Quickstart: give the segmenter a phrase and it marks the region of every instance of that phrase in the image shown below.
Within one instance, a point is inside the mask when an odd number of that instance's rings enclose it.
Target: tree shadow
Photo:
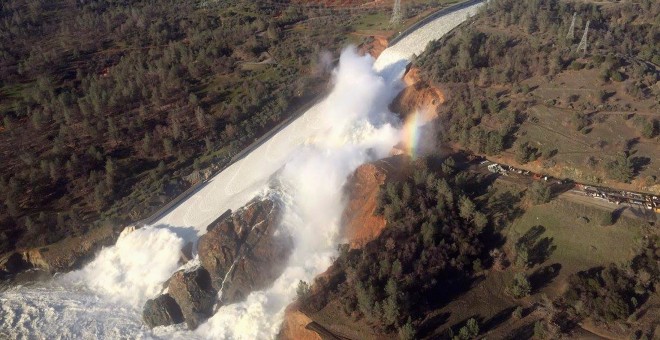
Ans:
[[[452,276],[457,277],[461,274],[457,270],[452,273],[447,273],[447,278],[438,278],[447,282],[445,285],[438,285],[429,291],[428,296],[434,296],[434,300],[430,302],[428,306],[424,306],[424,309],[439,309],[443,307],[460,296],[466,293],[483,281],[485,279],[483,276],[475,277],[463,277],[456,279],[448,279]]]
[[[615,209],[611,214],[612,218],[612,224],[615,224],[619,219],[627,208],[626,206]]]
[[[512,221],[521,216],[524,212],[519,206],[521,199],[521,195],[516,195],[506,190],[505,192],[492,196],[492,202],[489,202],[489,213],[494,215],[498,215],[502,217],[507,221]]]
[[[547,237],[540,238],[547,229],[541,225],[535,225],[528,230],[525,234],[520,237],[516,243],[516,248],[518,249],[522,247],[526,248],[528,252],[528,265],[533,266],[545,262],[552,254],[556,250],[556,246],[553,243],[553,238]]]
[[[631,157],[630,161],[633,169],[633,173],[634,173],[636,177],[642,171],[651,163],[651,159],[648,157],[641,156]]]
[[[635,137],[637,138],[633,138],[626,140],[625,148],[626,150],[630,150],[640,143],[640,137]]]
[[[429,318],[423,321],[418,328],[416,335],[420,338],[424,338],[431,335],[433,331],[439,328],[447,322],[451,314],[448,312],[444,312]]]
[[[559,275],[562,265],[558,263],[554,263],[554,264],[542,267],[533,272],[529,277],[529,280],[533,288],[534,293],[538,292],[549,284]]]
[[[516,245],[518,246],[525,245],[530,249],[536,241],[546,230],[545,226],[540,225],[536,225],[531,227],[528,231],[519,238]]]
[[[616,91],[605,91],[605,95],[603,97],[603,101],[605,101],[612,97],[616,94]]]
[[[552,184],[551,184],[550,188],[552,193],[552,197],[555,198],[561,194],[570,190],[572,190],[575,186],[575,182],[572,180],[568,179],[564,179]]]
[[[556,249],[556,247],[553,243],[553,238],[547,237],[543,237],[530,248],[529,249],[529,265],[533,266],[537,264],[540,264],[546,261]]]
[[[462,183],[458,183],[465,191],[469,193],[473,196],[480,196],[488,192],[488,188],[493,184],[499,175],[495,174],[488,174],[486,175],[478,173],[463,173],[466,174],[463,179]]]
[[[507,335],[504,339],[509,340],[515,340],[528,339],[532,338],[532,337],[534,333],[534,323],[529,323],[524,325],[513,330],[511,333]]]
[[[483,322],[481,329],[481,333],[486,332],[494,329],[511,318],[513,312],[518,306],[512,306],[502,310],[493,316],[489,319]]]
[[[465,278],[453,281],[445,285],[441,285],[429,291],[426,295],[435,297],[429,305],[419,306],[410,314],[419,315],[425,310],[437,310],[442,308],[459,297],[472,289],[485,279],[481,276],[476,278]],[[418,328],[418,338],[431,337],[436,338],[437,336],[433,333],[446,323],[451,313],[442,313],[442,314],[424,321]],[[449,275],[459,275],[457,273]]]

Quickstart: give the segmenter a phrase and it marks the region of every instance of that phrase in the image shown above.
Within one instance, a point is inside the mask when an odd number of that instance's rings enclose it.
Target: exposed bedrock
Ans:
[[[168,292],[176,302],[180,308],[184,319],[190,329],[194,329],[205,320],[212,315],[217,293],[217,291],[212,287],[209,273],[204,268],[200,267],[191,271],[177,271],[171,278],[168,287]]]
[[[212,308],[244,300],[251,292],[268,288],[282,273],[286,265],[292,246],[292,240],[288,234],[278,231],[282,210],[279,202],[270,198],[252,201],[236,212],[224,214],[207,227],[208,232],[198,240],[198,253],[201,266],[191,271],[178,271],[169,279],[168,292],[179,308],[189,328],[194,329],[215,312]],[[164,316],[166,308],[164,301],[155,301],[166,295],[161,295],[155,299],[149,300],[145,306],[143,318],[150,327],[177,323],[176,318]]]
[[[143,314],[145,323],[150,327],[174,324],[179,323],[184,321],[181,309],[174,299],[168,294],[164,294],[149,300],[145,303]]]

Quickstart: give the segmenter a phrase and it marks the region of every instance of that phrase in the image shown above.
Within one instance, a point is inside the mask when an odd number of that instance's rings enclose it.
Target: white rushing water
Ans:
[[[334,77],[334,88],[327,98],[247,155],[210,180],[205,186],[152,225],[121,236],[115,246],[104,248],[89,265],[78,271],[58,276],[52,281],[24,287],[15,287],[0,294],[0,337],[35,339],[48,338],[83,339],[106,338],[173,338],[262,339],[273,338],[279,330],[284,309],[294,298],[298,280],[310,281],[329,266],[338,242],[339,220],[343,207],[341,189],[349,174],[363,163],[387,156],[392,147],[400,141],[400,123],[386,107],[402,87],[400,79],[412,55],[422,52],[429,41],[439,38],[466,19],[480,5],[475,5],[443,16],[418,29],[382,53],[376,62],[369,56],[359,57],[353,47],[343,52]],[[217,313],[192,333],[180,325],[148,329],[141,322],[141,310],[146,300],[155,296],[162,290],[162,284],[178,267],[179,251],[186,241],[194,241],[205,232],[206,226],[228,209],[238,209],[256,196],[266,194],[274,182],[279,189],[274,193],[284,202],[285,210],[280,232],[288,232],[294,240],[294,248],[287,267],[271,288],[250,294],[244,302],[221,307]]]

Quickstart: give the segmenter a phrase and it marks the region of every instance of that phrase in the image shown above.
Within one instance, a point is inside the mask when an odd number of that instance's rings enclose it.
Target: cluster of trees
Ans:
[[[544,183],[539,181],[535,181],[528,189],[527,194],[534,205],[535,204],[541,204],[546,203],[550,201],[552,197],[552,192],[550,187]]]
[[[480,88],[467,84],[451,84],[451,96],[440,108],[443,118],[438,127],[443,133],[439,135],[443,142],[457,142],[467,149],[479,153],[491,155],[498,154],[506,149],[510,148],[514,140],[514,134],[518,129],[519,124],[523,121],[524,117],[518,108],[505,108],[495,96],[489,96]]]
[[[360,249],[350,250],[347,245],[340,246],[340,251],[330,278],[317,280],[318,293],[302,299],[303,308],[312,311],[319,310],[330,301],[340,302],[345,314],[357,319],[361,319],[380,332],[394,332],[398,330],[400,334],[408,334],[419,325],[418,321],[429,311],[450,300],[459,291],[469,286],[469,281],[487,265],[491,265],[486,245],[494,229],[498,228],[501,216],[496,215],[505,213],[506,209],[500,210],[496,205],[506,201],[495,195],[475,200],[475,194],[470,187],[476,185],[483,189],[479,179],[467,179],[451,167],[452,161],[446,161],[438,172],[429,171],[422,162],[417,163],[415,172],[408,179],[383,185],[379,192],[377,212],[386,218],[387,226],[380,236]],[[478,334],[478,327],[470,326],[458,334],[458,339],[468,339]]]
[[[119,1],[97,0],[84,2],[8,0],[0,3],[0,152],[3,160],[0,164],[0,239],[14,240],[0,245],[0,254],[12,246],[42,245],[72,234],[80,233],[102,220],[112,220],[116,223],[143,218],[188,185],[180,179],[195,168],[227,161],[232,155],[293,112],[296,106],[320,91],[328,75],[316,71],[321,48],[336,52],[341,46],[351,13],[308,20],[315,10],[284,3],[261,3],[247,0],[198,3],[168,0],[148,1]],[[244,63],[263,61],[265,52],[277,62],[252,69],[244,68]],[[289,29],[292,25],[305,25],[305,30]]]
[[[642,252],[636,256],[628,263],[621,265],[611,264],[605,268],[599,267],[575,274],[570,279],[569,289],[564,297],[564,307],[571,311],[576,317],[591,317],[604,322],[612,322],[618,320],[627,320],[654,292],[660,277],[660,269],[657,264],[660,259],[660,239],[656,236],[647,240]]]
[[[592,4],[577,4],[554,0],[539,0],[528,2],[501,0],[489,3],[478,18],[477,23],[430,44],[426,52],[416,62],[423,68],[428,79],[437,82],[450,83],[466,81],[481,85],[496,83],[503,84],[522,81],[533,75],[554,75],[571,65],[579,56],[575,54],[574,45],[579,36],[572,40],[565,37],[573,13],[577,13],[583,22],[591,20],[590,31],[599,38],[590,47],[591,51],[607,50],[607,59],[594,52],[593,57],[597,65],[603,64],[603,69],[612,73],[625,63],[624,55],[632,55],[643,61],[659,62],[660,46],[655,38],[654,21],[660,11],[660,5],[649,0],[611,10]],[[490,26],[507,29],[507,34],[483,31],[478,26]],[[639,64],[641,74],[653,73],[652,69]],[[632,24],[636,18],[640,24]]]
[[[632,179],[634,175],[635,167],[633,162],[633,158],[628,152],[624,152],[617,155],[615,159],[609,162],[605,166],[606,172],[608,177],[622,182],[629,183]]]
[[[444,142],[456,142],[475,153],[495,154],[513,147],[518,162],[525,163],[541,157],[539,151],[526,143],[514,143],[518,127],[527,117],[527,108],[535,104],[534,98],[527,95],[531,89],[522,81],[534,77],[553,78],[565,69],[600,68],[602,82],[625,81],[630,93],[637,98],[642,99],[660,95],[654,85],[660,76],[653,63],[658,64],[660,52],[655,23],[660,15],[660,3],[651,0],[617,5],[614,9],[595,4],[550,0],[521,1],[499,0],[489,2],[471,23],[430,44],[422,55],[415,61],[424,79],[432,83],[441,83],[448,91],[447,101],[439,107],[441,120],[438,125]],[[577,54],[575,48],[580,34],[573,39],[565,38],[574,12],[578,14],[577,33],[587,20],[591,20],[589,50],[586,55]],[[657,122],[650,121],[638,123],[643,137],[651,138],[658,134]],[[576,114],[575,125],[578,130],[588,134],[589,119]],[[604,103],[609,95],[606,91],[599,91],[590,107]],[[572,107],[578,97],[569,96],[562,104]],[[512,100],[497,100],[504,92],[510,92]]]

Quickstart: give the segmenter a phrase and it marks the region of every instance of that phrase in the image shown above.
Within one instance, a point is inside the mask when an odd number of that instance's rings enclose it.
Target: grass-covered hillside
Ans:
[[[528,1],[496,0],[488,3],[479,14],[451,34],[431,44],[416,62],[424,78],[446,91],[447,102],[439,108],[441,116],[442,141],[455,143],[476,153],[490,155],[507,163],[520,165],[534,171],[591,183],[596,183],[660,193],[660,143],[658,139],[660,108],[660,3],[651,0],[632,2],[584,2],[548,0]],[[589,21],[586,52],[577,49]],[[576,16],[573,38],[568,35],[574,12]]]

